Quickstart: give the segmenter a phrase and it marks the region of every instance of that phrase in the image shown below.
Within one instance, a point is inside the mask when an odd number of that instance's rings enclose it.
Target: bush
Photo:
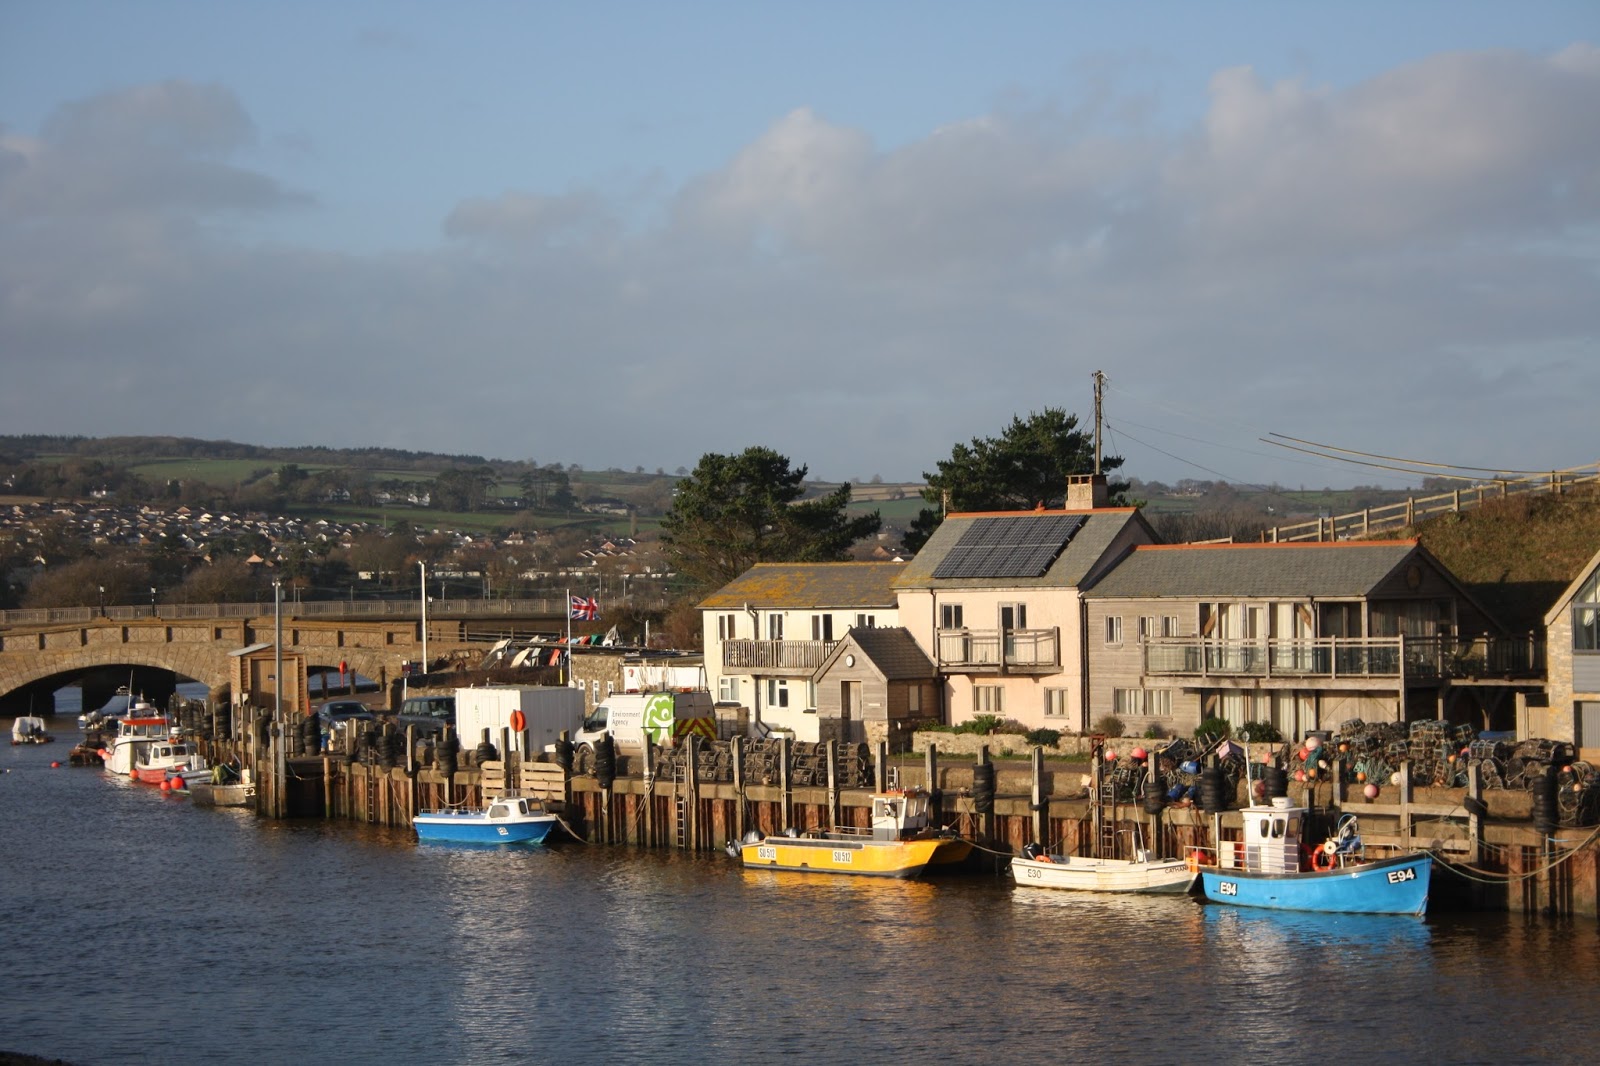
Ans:
[[[1197,726],[1194,732],[1194,738],[1213,740],[1219,737],[1230,736],[1231,728],[1226,720],[1216,717],[1208,717]]]
[[[1280,743],[1284,739],[1279,729],[1267,722],[1257,722],[1253,721],[1242,724],[1237,732],[1237,738],[1243,742],[1252,743]]]
[[[1124,731],[1124,722],[1115,715],[1106,715],[1097,720],[1094,724],[1094,731],[1110,738],[1122,737]]]
[[[1160,726],[1152,724],[1146,728],[1142,735],[1144,739],[1166,739],[1166,733]]]
[[[956,727],[956,732],[980,735],[987,735],[995,731],[1001,722],[999,716],[991,714],[980,714]]]
[[[1029,731],[1024,734],[1025,738],[1029,744],[1044,747],[1053,747],[1059,740],[1062,734],[1058,729],[1040,728]]]

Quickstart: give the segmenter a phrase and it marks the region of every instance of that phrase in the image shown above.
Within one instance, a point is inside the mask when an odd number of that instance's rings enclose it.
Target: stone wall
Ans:
[[[975,757],[982,746],[987,746],[992,758],[1028,756],[1033,748],[1022,734],[1000,734],[984,735],[918,731],[912,736],[912,751],[919,754],[926,752],[930,744],[941,754]],[[1063,735],[1055,745],[1043,747],[1045,758],[1081,760],[1087,758],[1093,744],[1090,737]]]

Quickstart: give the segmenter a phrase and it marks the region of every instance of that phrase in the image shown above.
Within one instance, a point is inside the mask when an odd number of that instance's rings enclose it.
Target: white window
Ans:
[[[789,706],[789,689],[787,680],[768,679],[767,684],[767,706],[778,708],[785,708]]]
[[[973,690],[974,696],[974,702],[973,709],[975,714],[1003,714],[1003,690],[1001,686],[993,685],[975,685]]]
[[[865,629],[870,628],[875,628],[875,615],[865,614],[858,614],[856,617],[856,627]]]
[[[907,710],[910,715],[917,715],[921,713],[922,703],[922,685],[912,685],[907,688]]]
[[[768,639],[776,641],[780,641],[784,639],[784,635],[783,614],[774,613],[768,616]]]
[[[735,639],[735,624],[738,616],[734,614],[724,614],[718,616],[718,640],[725,641]]]
[[[1120,716],[1138,715],[1142,714],[1141,690],[1136,689],[1114,689],[1113,698],[1113,707],[1114,713]]]
[[[606,692],[608,697],[615,693],[615,682],[608,680],[606,683]]]
[[[1172,713],[1172,691],[1168,689],[1154,689],[1145,691],[1145,713],[1150,716],[1171,717]]]
[[[940,629],[960,629],[964,627],[963,620],[963,610],[961,604],[942,604],[940,610]]]
[[[594,679],[591,683],[591,703],[597,705],[601,702],[600,691],[600,682]]]
[[[1162,616],[1162,631],[1161,635],[1164,637],[1176,637],[1180,635],[1179,628],[1179,621],[1178,616]]]
[[[718,689],[718,701],[725,703],[740,703],[739,688],[739,678],[735,677],[724,676],[719,678]]]
[[[1107,616],[1105,620],[1105,643],[1109,645],[1120,645],[1123,641],[1122,620],[1120,616]]]
[[[1155,616],[1141,616],[1139,620],[1138,637],[1142,641],[1152,638],[1158,634],[1159,619]]]
[[[833,640],[833,619],[831,614],[812,615],[812,641],[828,642]]]
[[[1047,717],[1062,717],[1068,714],[1069,690],[1058,688],[1047,688],[1044,693],[1045,697],[1045,707],[1044,712]]]
[[[999,624],[1001,629],[1027,629],[1026,605],[1021,603],[1013,603],[1011,604],[1001,604],[999,611]]]

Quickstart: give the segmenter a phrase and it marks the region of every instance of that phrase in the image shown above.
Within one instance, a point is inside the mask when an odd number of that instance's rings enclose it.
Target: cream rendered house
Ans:
[[[1055,511],[949,514],[896,581],[900,622],[928,653],[943,681],[938,718],[953,725],[980,715],[994,715],[1029,727],[1079,731],[1087,729],[1084,606],[1079,592],[1135,546],[1156,542],[1156,535],[1135,508],[1105,508],[1106,483],[1103,475],[1070,478],[1065,508]]]
[[[753,736],[784,730],[800,741],[820,741],[816,674],[849,631],[900,625],[893,582],[908,564],[896,562],[845,562],[837,563],[759,563],[700,603],[708,687],[722,708],[744,707]]]

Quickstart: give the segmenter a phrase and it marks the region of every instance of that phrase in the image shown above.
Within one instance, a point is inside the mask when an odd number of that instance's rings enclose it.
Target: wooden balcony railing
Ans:
[[[949,672],[1001,673],[1016,672],[1053,672],[1061,668],[1059,629],[1041,629],[971,630],[938,630],[938,669]]]
[[[1195,638],[1155,638],[1143,644],[1143,672],[1149,676],[1212,676],[1222,678],[1349,678],[1364,677],[1421,681],[1492,677],[1537,678],[1544,674],[1546,653],[1542,639],[1531,635],[1522,637],[1434,638],[1324,638],[1244,641]]]
[[[723,642],[722,663],[724,671],[797,674],[814,672],[837,645],[837,641],[805,641],[736,639]]]

